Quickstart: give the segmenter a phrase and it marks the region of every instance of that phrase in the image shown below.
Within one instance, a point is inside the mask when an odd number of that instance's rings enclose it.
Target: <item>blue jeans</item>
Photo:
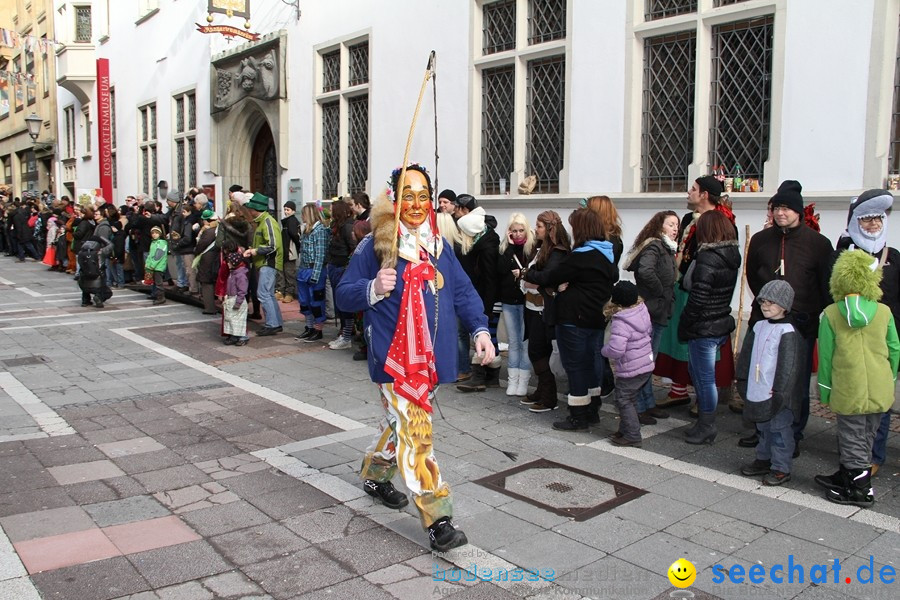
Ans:
[[[596,380],[596,385],[590,387],[602,387],[606,391],[610,390],[604,384],[604,380],[607,379],[607,369],[610,369],[608,359],[602,355],[601,350],[604,343],[605,329],[600,329],[593,350],[593,367]],[[613,384],[608,382],[611,387]]]
[[[265,326],[271,328],[283,326],[283,320],[279,305],[274,296],[274,292],[276,275],[276,270],[272,267],[264,266],[259,269],[257,288],[257,296],[265,314]],[[177,264],[181,265],[180,260]]]
[[[187,271],[183,259],[182,255],[175,255],[176,279],[176,283],[178,287],[189,287],[189,280]]]
[[[656,406],[653,393],[652,376],[639,392],[636,404],[638,413],[644,412]],[[652,352],[655,360],[665,326],[652,323],[652,339],[651,337]]]
[[[560,354],[561,361],[569,380],[569,395],[576,397],[588,396],[590,388],[596,388],[599,384],[596,373],[594,356],[598,341],[598,337],[601,341],[603,330],[557,325],[556,330],[556,338]]]
[[[891,413],[887,412],[882,415],[880,423],[877,431],[872,450],[872,464],[883,465],[886,459],[887,441],[889,433],[889,429],[891,418]]]
[[[457,368],[459,374],[466,374],[471,372],[470,355],[470,335],[463,325],[461,321],[458,320],[458,363]]]
[[[810,384],[813,360],[813,354],[816,342],[816,338],[804,338],[806,345],[806,356],[803,365],[803,370],[800,374],[801,379],[800,406],[800,410],[799,415],[795,415],[795,420],[793,424],[794,437],[797,442],[803,439],[803,431],[809,419],[810,413]]]
[[[335,297],[337,296],[336,291],[346,269],[346,266],[337,266],[330,264],[326,265],[327,278]],[[335,316],[339,318],[342,323],[349,319],[353,319],[354,317],[353,313],[342,311],[335,300]]]
[[[34,245],[33,241],[28,241],[24,242],[19,242],[17,250],[18,258],[20,261],[25,259],[26,250],[30,256],[36,260],[41,260],[42,257],[39,257]]]
[[[107,285],[113,285],[124,286],[124,268],[122,263],[118,261],[114,261],[111,259],[107,259]]]
[[[518,305],[502,304],[502,313],[508,339],[508,368],[511,369],[531,370],[531,364],[528,358],[527,349],[527,341],[524,340],[524,313],[525,309],[524,304]]]
[[[792,410],[783,407],[771,420],[755,424],[760,435],[756,448],[756,457],[760,460],[771,460],[771,470],[787,473],[791,473],[792,463],[792,457],[795,446],[795,441],[793,437],[792,426],[794,418]]]
[[[297,274],[297,297],[300,305],[300,309],[306,320],[306,326],[311,327],[322,324],[327,320],[325,310],[325,298],[326,276],[325,270],[320,271],[319,277],[314,284],[311,280],[313,268],[300,268]]]
[[[719,337],[692,339],[688,341],[688,367],[696,393],[699,412],[704,413],[714,413],[717,407],[718,393],[715,378],[715,366],[716,354],[719,347],[728,341],[729,336],[717,336]]]

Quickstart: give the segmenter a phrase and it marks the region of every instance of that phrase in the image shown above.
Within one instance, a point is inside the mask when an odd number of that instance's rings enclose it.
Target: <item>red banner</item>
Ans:
[[[98,133],[100,186],[103,196],[107,203],[114,203],[112,184],[112,124],[109,70],[109,60],[101,57],[97,62],[97,113]]]
[[[244,38],[251,41],[256,41],[259,37],[259,33],[251,33],[232,26],[220,25],[216,25],[212,26],[196,24],[199,32],[208,34],[219,33],[227,37],[232,37],[236,36]]]

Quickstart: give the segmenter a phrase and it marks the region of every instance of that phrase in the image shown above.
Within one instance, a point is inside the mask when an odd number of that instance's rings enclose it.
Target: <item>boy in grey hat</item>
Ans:
[[[800,407],[801,389],[800,366],[803,360],[804,342],[793,324],[789,313],[794,300],[794,290],[787,281],[776,279],[764,284],[756,298],[764,318],[756,322],[745,338],[738,361],[736,378],[739,393],[745,400],[743,418],[755,423],[760,438],[756,446],[756,459],[741,468],[741,474],[752,477],[763,476],[762,483],[768,486],[778,486],[790,481],[795,441],[792,428],[795,413]]]

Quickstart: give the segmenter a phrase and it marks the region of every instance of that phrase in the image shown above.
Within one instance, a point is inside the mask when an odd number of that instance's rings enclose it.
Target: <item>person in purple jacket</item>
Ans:
[[[432,185],[426,169],[414,164],[408,166],[403,178],[400,167],[391,174],[390,187],[373,205],[370,220],[373,232],[360,241],[337,288],[336,303],[348,312],[362,311],[370,376],[378,386],[385,414],[380,431],[364,457],[361,472],[364,490],[390,508],[404,508],[408,503],[406,496],[394,488],[390,481],[398,469],[418,508],[423,527],[429,531],[431,548],[441,553],[467,543],[465,534],[453,526],[450,487],[442,480],[432,448],[432,402],[437,384],[457,381],[457,318],[474,337],[476,353],[482,357],[482,365],[490,364],[495,354],[487,326],[483,303],[455,256],[453,249],[440,235],[435,222]],[[399,211],[399,227],[395,219],[395,211]]]
[[[651,377],[655,362],[652,347],[652,325],[648,309],[638,294],[636,285],[627,281],[620,281],[614,286],[610,300],[604,308],[604,314],[610,321],[610,339],[601,349],[602,355],[612,360],[615,365],[616,389],[616,403],[619,411],[620,419],[618,431],[610,436],[611,441],[617,445],[641,447],[642,441],[636,403],[639,392]]]

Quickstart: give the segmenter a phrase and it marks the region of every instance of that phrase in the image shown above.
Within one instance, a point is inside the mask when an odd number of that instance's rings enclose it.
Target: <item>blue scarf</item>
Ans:
[[[598,240],[589,240],[584,244],[573,250],[573,252],[586,252],[592,250],[598,251],[610,261],[610,263],[614,262],[613,246],[611,242]]]

